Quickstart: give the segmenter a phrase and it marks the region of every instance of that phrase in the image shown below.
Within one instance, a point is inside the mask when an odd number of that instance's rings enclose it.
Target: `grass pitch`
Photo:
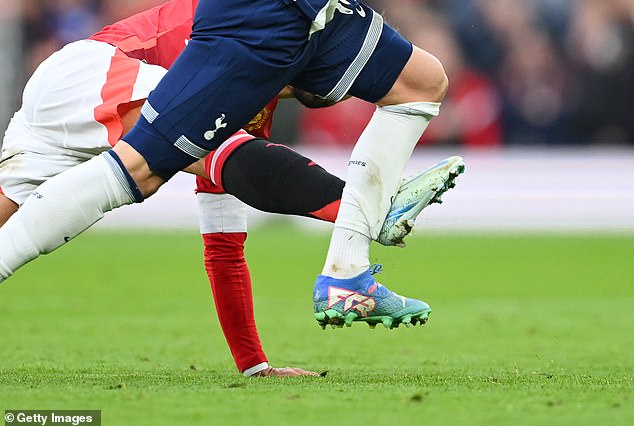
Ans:
[[[201,238],[195,234],[89,233],[55,253],[28,265],[0,288],[0,409],[101,409],[103,425],[307,425],[318,424],[463,425],[634,425],[634,237],[524,236],[428,236],[411,239],[406,250],[373,247],[373,259],[385,264],[379,280],[402,294],[427,300],[434,309],[427,326],[389,330],[356,324],[351,329],[321,330],[312,317],[311,294],[314,277],[321,269],[329,236],[306,234],[285,225],[254,230],[249,236],[247,254],[253,274],[257,317],[261,337],[273,365],[291,365],[329,373],[326,378],[280,379],[246,379],[237,373],[217,323],[207,279],[201,266]]]

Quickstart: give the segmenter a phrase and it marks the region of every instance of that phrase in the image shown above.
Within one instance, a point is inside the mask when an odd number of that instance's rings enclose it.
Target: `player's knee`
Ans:
[[[437,102],[442,102],[446,95],[448,91],[449,85],[449,80],[440,61],[437,61],[437,68],[435,73],[434,78],[431,82],[431,97],[430,101]]]
[[[153,173],[146,159],[130,145],[124,141],[119,141],[112,150],[116,155],[121,163],[121,171],[133,181],[129,181],[132,190],[135,184],[141,196],[141,200],[137,199],[138,203],[144,198],[148,198],[156,192],[165,181],[163,178]]]
[[[412,87],[409,89],[413,92],[412,96],[418,97],[417,101],[426,102],[441,102],[444,98],[448,90],[449,82],[442,63],[434,56],[426,52],[422,52],[424,56],[417,62],[414,71],[415,75],[412,79]]]
[[[411,102],[442,102],[448,90],[449,82],[442,63],[436,57],[425,51],[415,47],[411,57],[401,74],[388,94],[377,103],[381,106]]]
[[[433,101],[439,102],[443,100],[447,93],[449,86],[449,80],[447,75],[441,62],[435,57],[433,57],[433,77],[431,81],[432,86],[432,90],[435,95],[436,99]]]

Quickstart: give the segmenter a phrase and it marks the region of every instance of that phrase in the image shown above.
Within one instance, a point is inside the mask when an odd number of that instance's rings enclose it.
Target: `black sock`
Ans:
[[[317,211],[341,199],[341,195],[345,182],[325,170],[314,162],[283,145],[276,144],[257,138],[242,145],[226,160],[222,172],[222,182],[225,190],[251,206],[267,212],[317,217],[309,213]]]

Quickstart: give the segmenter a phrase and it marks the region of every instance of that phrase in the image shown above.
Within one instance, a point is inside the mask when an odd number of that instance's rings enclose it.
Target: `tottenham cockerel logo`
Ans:
[[[361,316],[365,317],[376,308],[376,303],[374,299],[365,295],[345,289],[334,287],[329,287],[328,308],[330,308],[343,301],[344,304],[342,312],[346,312],[350,310],[357,310]]]
[[[339,0],[339,2],[336,6],[336,10],[337,10],[342,13],[348,15],[353,14],[355,10],[362,18],[365,18],[366,16],[365,10],[359,5],[358,4],[354,10],[352,8],[351,2],[347,0]]]
[[[221,116],[216,119],[215,122],[215,129],[206,131],[204,134],[204,138],[209,141],[213,139],[215,136],[216,132],[223,128],[227,127],[227,123],[223,122],[225,118],[225,114],[221,114]]]

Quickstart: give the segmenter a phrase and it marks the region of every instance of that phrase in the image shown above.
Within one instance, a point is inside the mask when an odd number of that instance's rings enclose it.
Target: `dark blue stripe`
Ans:
[[[124,166],[121,160],[117,154],[112,150],[110,150],[105,153],[108,154],[116,161],[124,175],[133,194],[136,203],[140,203],[144,201],[144,197],[141,192],[137,185],[127,170]]]

